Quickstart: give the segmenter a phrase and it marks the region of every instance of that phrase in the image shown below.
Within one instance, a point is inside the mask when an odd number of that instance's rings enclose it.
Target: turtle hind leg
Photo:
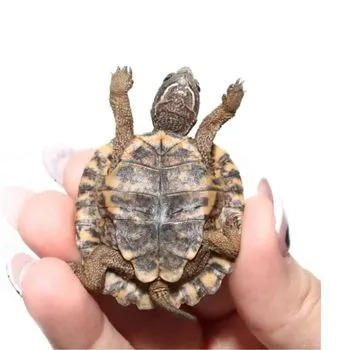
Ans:
[[[122,154],[126,147],[133,138],[134,134],[133,129],[133,118],[128,95],[128,91],[132,88],[133,84],[132,74],[132,70],[126,67],[120,68],[119,66],[114,74],[113,72],[111,80],[109,100],[116,122],[116,129],[114,143],[115,163],[118,163]]]
[[[107,269],[112,270],[121,277],[127,280],[130,280],[134,278],[134,270],[132,264],[124,260],[124,259],[118,251],[105,245],[101,244],[96,247],[89,256],[84,259],[84,263],[70,262],[68,263],[75,274],[87,290],[91,292],[100,292],[104,290],[105,277]]]
[[[243,212],[243,208],[224,208],[220,214],[219,218],[221,229],[213,230],[209,230],[205,231],[205,238],[207,242],[209,249],[219,255],[231,261],[235,261],[238,256],[240,250],[241,238],[241,220]]]
[[[235,261],[238,256],[240,249],[240,243],[241,239],[241,235],[233,232],[228,235],[222,234],[222,232],[218,230],[218,231],[207,231],[207,237],[210,249],[217,254],[231,261]]]
[[[181,283],[183,283],[197,276],[203,271],[209,260],[210,256],[210,251],[207,246],[202,246],[196,255],[193,260],[187,262],[185,266],[183,274],[181,278]]]
[[[149,288],[149,294],[151,299],[157,307],[163,309],[172,313],[176,315],[193,321],[198,319],[193,315],[175,307],[172,303],[169,296],[170,294],[169,289],[167,284],[159,280],[152,283]]]
[[[236,83],[229,86],[226,93],[222,98],[222,103],[206,117],[204,118],[197,131],[195,137],[198,149],[202,157],[203,162],[209,170],[212,170],[213,162],[212,151],[213,141],[221,126],[229,120],[234,117],[240,105],[244,95],[243,84],[239,79]]]

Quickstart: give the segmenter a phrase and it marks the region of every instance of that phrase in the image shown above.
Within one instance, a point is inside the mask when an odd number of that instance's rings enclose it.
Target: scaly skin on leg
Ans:
[[[181,278],[181,283],[184,283],[183,282],[191,279],[198,275],[203,270],[207,263],[210,257],[210,251],[207,246],[203,245],[200,249],[197,254],[192,261],[189,261],[185,266],[183,274]]]
[[[168,285],[164,281],[156,280],[150,285],[149,290],[149,294],[151,299],[156,306],[160,308],[168,311],[178,316],[183,317],[187,319],[196,320],[196,317],[182,310],[177,308],[172,304],[169,296],[170,294]]]
[[[115,117],[116,125],[116,132],[114,145],[115,151],[115,162],[118,163],[125,148],[133,138],[134,135],[133,130],[133,118],[128,95],[128,91],[132,88],[133,84],[132,74],[132,70],[125,67],[122,68],[118,67],[116,71],[112,76],[111,80],[109,101]]]
[[[208,240],[208,244],[211,250],[216,253],[225,258],[231,261],[233,261],[238,257],[240,246],[241,237],[237,230],[233,230],[229,232],[224,232],[218,230],[214,231],[206,231],[206,239]]]
[[[241,236],[241,219],[243,211],[237,208],[224,208],[218,220],[221,221],[221,229],[217,230],[209,230],[204,233],[209,249],[223,257],[229,260],[234,261],[238,256],[240,250]]]
[[[73,262],[68,263],[85,288],[91,292],[100,292],[103,290],[105,281],[105,276],[107,269],[111,269],[122,278],[129,280],[134,278],[134,270],[132,264],[124,260],[124,259],[118,251],[105,245],[98,245],[93,251],[90,256],[84,259],[84,264]]]
[[[195,137],[199,151],[202,157],[204,163],[211,172],[213,164],[212,150],[213,141],[218,131],[224,123],[233,118],[242,101],[244,94],[242,82],[238,79],[235,84],[230,85],[227,90],[227,93],[222,96],[222,103],[203,120],[198,129]]]

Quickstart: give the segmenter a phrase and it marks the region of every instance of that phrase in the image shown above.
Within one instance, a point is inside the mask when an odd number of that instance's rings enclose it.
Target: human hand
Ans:
[[[92,150],[74,152],[51,152],[46,162],[50,173],[63,187],[67,194],[54,191],[36,193],[23,189],[9,189],[3,192],[3,204],[5,216],[18,231],[26,244],[39,256],[40,260],[31,260],[27,255],[21,254],[15,256],[8,265],[11,281],[21,295],[29,313],[38,324],[53,347],[57,349],[74,348],[92,349],[143,348],[211,348],[250,349],[264,348],[277,349],[320,349],[320,281],[302,267],[287,253],[286,239],[286,226],[276,235],[272,193],[266,181],[261,181],[257,195],[247,199],[243,221],[241,250],[232,274],[225,278],[221,289],[213,296],[207,296],[192,310],[198,317],[199,323],[181,319],[161,310],[141,311],[132,306],[124,307],[108,296],[91,296],[83,287],[65,262],[80,256],[75,244],[74,219],[75,209],[74,202],[83,168],[92,155]]]

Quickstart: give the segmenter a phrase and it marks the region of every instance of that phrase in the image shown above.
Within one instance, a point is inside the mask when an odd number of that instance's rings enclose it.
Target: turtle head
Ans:
[[[171,132],[183,136],[187,135],[195,124],[196,122],[199,109],[199,95],[200,89],[198,81],[194,77],[191,70],[187,67],[183,67],[176,72],[168,74],[165,78],[155,97],[151,111],[151,115],[154,127],[154,130],[162,130]]]

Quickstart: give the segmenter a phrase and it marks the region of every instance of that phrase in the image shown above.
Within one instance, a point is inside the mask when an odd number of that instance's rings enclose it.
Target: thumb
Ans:
[[[259,186],[259,194],[247,201],[243,221],[241,251],[237,261],[236,270],[232,277],[231,290],[234,296],[238,312],[252,332],[267,348],[320,349],[320,300],[321,290],[320,281],[311,273],[299,265],[287,252],[287,243],[281,244],[281,237],[285,243],[289,238],[288,226],[284,225],[284,232],[276,233],[272,192],[267,181],[263,180]]]

